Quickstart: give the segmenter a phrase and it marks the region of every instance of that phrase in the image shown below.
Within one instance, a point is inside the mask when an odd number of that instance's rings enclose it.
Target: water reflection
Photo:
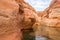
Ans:
[[[34,35],[30,35],[32,32],[34,34],[33,30],[24,30],[23,33],[23,40],[35,40],[35,36]]]
[[[47,38],[40,36],[35,36],[35,40],[47,40]]]
[[[35,34],[33,30],[24,30],[23,33],[23,40],[48,40],[44,37],[40,36],[35,36]],[[30,34],[31,34],[31,35],[30,36]]]

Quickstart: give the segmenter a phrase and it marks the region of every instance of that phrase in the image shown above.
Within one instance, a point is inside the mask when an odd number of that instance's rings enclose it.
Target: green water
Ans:
[[[47,39],[46,38],[46,37],[39,36],[35,36],[35,34],[33,30],[27,30],[29,31],[24,30],[23,33],[23,40],[49,40]],[[29,34],[34,33],[31,35]]]
[[[33,33],[34,34],[33,30],[29,30],[27,31],[23,31],[23,40],[35,40],[35,36],[29,34]]]

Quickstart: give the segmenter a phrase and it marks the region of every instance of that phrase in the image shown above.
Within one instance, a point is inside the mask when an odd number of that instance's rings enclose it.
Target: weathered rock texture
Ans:
[[[52,2],[50,6],[45,10],[46,12],[46,13],[42,18],[42,22],[41,20],[42,25],[41,26],[41,35],[45,36],[46,37],[50,39],[48,40],[60,40],[60,0],[52,0]]]
[[[32,6],[31,6],[27,3],[23,1],[23,2],[20,3],[19,1],[19,7],[22,7],[20,8],[19,9],[20,13],[22,12],[20,11],[24,12],[20,15],[23,15],[24,16],[21,24],[22,24],[22,28],[25,29],[29,29],[33,27],[31,26],[35,23],[37,15],[36,12]]]
[[[23,1],[25,0],[0,0],[0,40],[21,40],[22,38],[22,31],[20,31],[24,29],[28,29],[32,28],[33,24],[37,21],[38,16],[36,15],[36,11],[28,4]]]
[[[48,40],[60,40],[60,0],[52,0],[52,2],[50,6],[44,11],[40,12],[37,13],[34,9],[34,8],[29,5],[28,3],[24,2],[24,0],[0,0],[0,40],[22,40],[23,35],[22,37],[22,31],[25,30],[29,30],[33,28],[34,32],[35,30],[36,35],[40,36],[40,35],[44,36],[48,38]],[[39,13],[40,13],[40,14],[39,15]]]
[[[21,40],[21,30],[19,30],[18,26],[17,22],[18,24],[17,16],[19,9],[18,11],[19,7],[18,5],[15,1],[11,0],[0,0],[0,40]],[[19,39],[19,37],[20,37],[20,38]]]

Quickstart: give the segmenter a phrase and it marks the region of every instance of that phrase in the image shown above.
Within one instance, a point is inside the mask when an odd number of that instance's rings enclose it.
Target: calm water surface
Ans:
[[[32,31],[34,30],[30,30],[28,31],[23,31],[23,40],[48,40],[44,37],[40,36],[30,35],[31,33],[36,34]]]

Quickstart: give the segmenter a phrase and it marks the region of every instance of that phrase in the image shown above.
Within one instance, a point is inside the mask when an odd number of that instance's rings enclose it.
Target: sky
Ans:
[[[48,7],[49,7],[49,5],[51,2],[51,0],[24,0],[28,3],[33,7],[35,7],[33,8],[37,10],[35,11],[42,11]]]

